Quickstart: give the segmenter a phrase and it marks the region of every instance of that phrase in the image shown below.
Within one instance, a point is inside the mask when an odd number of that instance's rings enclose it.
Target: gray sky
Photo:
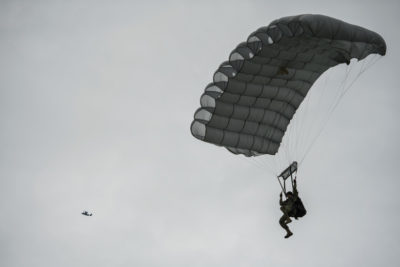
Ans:
[[[399,89],[398,68],[400,40],[398,33],[400,4],[396,1],[169,1],[63,1],[3,1],[0,5],[0,264],[8,267],[85,266],[294,266],[397,266],[400,249],[400,232],[397,227],[400,209],[398,167],[400,160]],[[189,128],[201,94],[219,64],[228,58],[229,52],[253,31],[277,18],[304,13],[325,14],[381,33],[387,42],[388,54],[362,75],[340,103],[327,126],[302,165],[299,189],[308,210],[307,216],[291,224],[294,236],[287,240],[283,239],[284,232],[278,224],[280,213],[278,204],[279,186],[275,178],[242,158],[232,155],[224,149],[201,142],[192,137]],[[84,208],[94,212],[94,217],[84,217],[79,214]]]

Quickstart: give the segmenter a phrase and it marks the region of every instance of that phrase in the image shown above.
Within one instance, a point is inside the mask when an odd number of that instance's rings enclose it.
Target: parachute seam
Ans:
[[[254,106],[258,99],[270,101],[271,104],[274,101],[281,105],[285,104],[295,110],[298,108],[294,104],[287,102],[289,101],[284,101],[277,99],[272,98],[256,97],[245,95],[246,97],[250,98],[255,99],[251,105],[250,103],[250,107],[256,109],[266,109],[263,107]],[[223,103],[228,104],[240,106],[245,107],[249,107],[246,105],[239,104],[241,98],[239,94],[233,94],[227,91],[226,96],[230,95],[239,97],[239,100],[234,103],[226,101],[222,96],[215,100],[217,101],[217,100]],[[279,113],[288,118],[287,114],[279,111],[281,110],[272,109],[271,110]],[[294,95],[298,95],[303,97],[302,95],[298,94],[295,90],[288,88],[287,87],[287,91],[294,92]],[[291,103],[294,97],[290,100]],[[283,87],[277,87],[280,88],[285,88]],[[270,106],[266,107],[269,108],[269,107]],[[290,114],[292,113],[291,111]]]
[[[235,105],[238,107],[240,107],[248,109],[249,111],[258,112],[260,111],[274,113],[274,115],[280,115],[278,116],[285,118],[283,119],[289,120],[289,117],[285,116],[286,115],[281,114],[277,111],[271,110],[266,109],[268,108],[252,108],[245,106],[234,104],[229,104],[225,103],[223,104],[229,105],[233,107],[233,110],[231,114],[229,115],[219,112],[218,113],[216,108],[206,107],[203,108],[207,109],[211,114],[215,114],[221,116],[227,117],[229,116],[235,119],[242,120],[240,117],[233,116]],[[248,119],[250,120],[248,121],[257,122],[257,121]],[[220,101],[219,99],[215,101]]]

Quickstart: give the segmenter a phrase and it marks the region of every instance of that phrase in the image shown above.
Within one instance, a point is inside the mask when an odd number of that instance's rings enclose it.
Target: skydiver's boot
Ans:
[[[286,236],[283,238],[287,238],[286,239],[293,235],[293,233],[289,230],[288,229]]]

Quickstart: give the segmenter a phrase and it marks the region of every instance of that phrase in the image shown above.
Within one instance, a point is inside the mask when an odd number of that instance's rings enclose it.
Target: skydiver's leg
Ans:
[[[289,220],[291,221],[289,217],[284,213],[281,218],[280,217],[279,223],[281,226],[281,227],[285,229],[287,234],[286,234],[285,238],[291,237],[290,236],[294,233],[292,233],[287,225],[287,221]]]
[[[290,230],[286,223],[287,216],[284,214],[283,214],[279,221],[279,223],[283,229],[285,229],[287,232],[290,231]]]
[[[291,221],[290,217],[287,212],[285,208],[283,207],[280,208],[280,209],[284,214],[286,217],[285,223],[288,224],[292,222],[292,219]]]

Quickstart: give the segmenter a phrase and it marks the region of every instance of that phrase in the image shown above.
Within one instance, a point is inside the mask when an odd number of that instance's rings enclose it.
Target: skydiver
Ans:
[[[297,184],[296,179],[294,179],[293,184],[293,193],[290,191],[286,193],[287,200],[283,201],[282,198],[282,193],[280,193],[280,209],[283,213],[282,217],[280,218],[279,223],[281,227],[285,229],[287,233],[285,237],[286,238],[288,238],[294,234],[290,231],[290,230],[287,224],[291,223],[292,221],[289,217],[294,217],[297,221],[298,217],[301,217],[305,215],[305,210],[300,198],[298,197]],[[302,208],[304,212],[297,211],[297,207],[301,204]],[[298,208],[301,209],[301,207]]]

